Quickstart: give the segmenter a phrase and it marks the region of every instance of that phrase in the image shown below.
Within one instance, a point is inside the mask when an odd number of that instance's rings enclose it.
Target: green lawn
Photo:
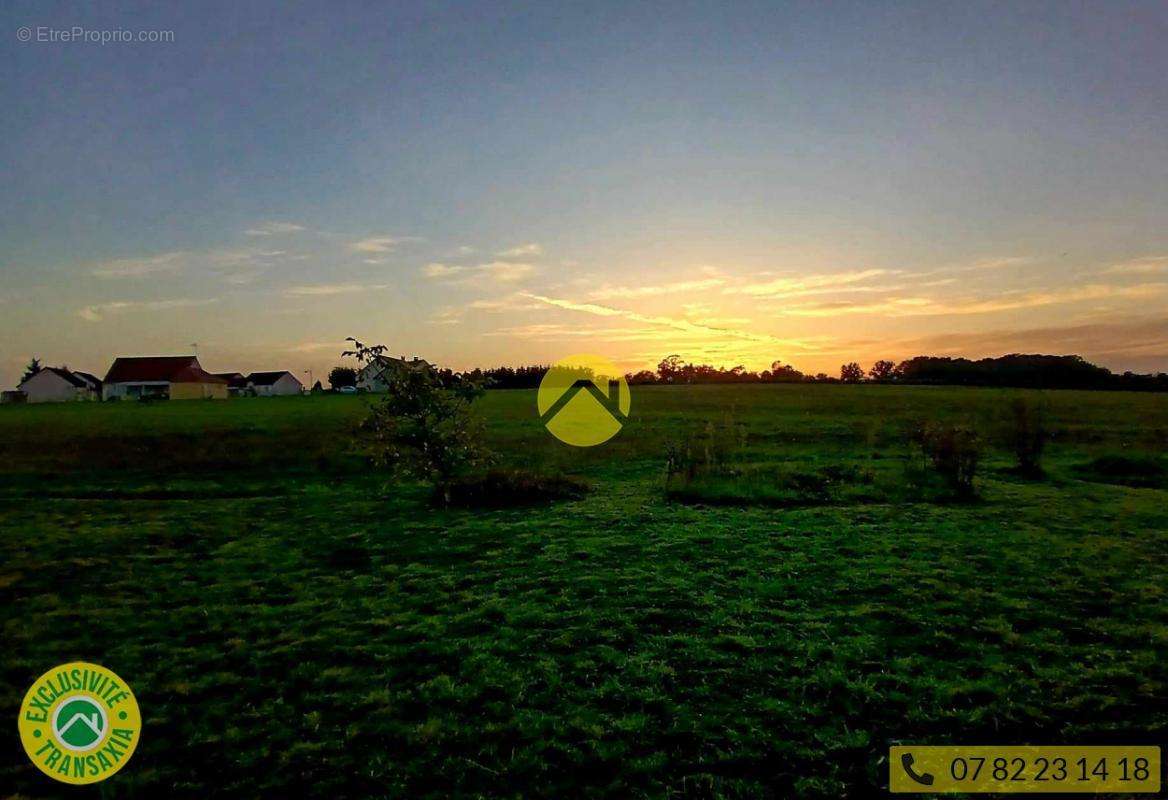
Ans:
[[[503,463],[582,476],[595,487],[585,499],[538,508],[479,512],[432,510],[421,486],[394,486],[365,470],[349,445],[365,399],[332,397],[0,408],[0,599],[4,613],[0,692],[11,723],[0,763],[0,792],[22,797],[613,797],[872,797],[886,784],[889,743],[1160,743],[1168,732],[1168,497],[1163,482],[1137,489],[1083,467],[1106,454],[1162,459],[1168,439],[1168,395],[1052,391],[1045,396],[1053,435],[1043,481],[1015,477],[1009,453],[993,445],[1014,391],[868,386],[635,387],[631,424],[606,446],[582,451],[558,443],[538,426],[533,392],[490,392],[477,404]],[[789,507],[688,505],[665,500],[663,466],[666,443],[724,417],[746,429],[745,462],[762,474],[856,467],[890,487],[912,462],[903,427],[918,418],[968,421],[990,441],[973,503],[924,502],[878,491],[852,503],[833,499]],[[78,789],[49,781],[27,761],[16,738],[16,709],[31,680],[53,665],[74,659],[105,664],[132,684],[144,717],[143,741],[128,766],[100,788]]]

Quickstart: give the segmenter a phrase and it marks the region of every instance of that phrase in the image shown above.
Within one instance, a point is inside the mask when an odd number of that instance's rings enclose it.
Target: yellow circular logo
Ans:
[[[608,360],[600,356],[582,354],[564,358],[551,367],[540,383],[537,395],[537,407],[540,418],[553,436],[568,444],[583,447],[598,445],[608,440],[621,430],[629,415],[631,400],[629,388],[622,372]]]
[[[70,784],[89,784],[107,779],[123,767],[137,746],[141,730],[141,718],[136,700],[127,684],[111,671],[101,666],[83,662],[74,662],[55,667],[42,675],[27,692],[21,705],[18,727],[22,743],[28,756],[39,769],[51,778]]]

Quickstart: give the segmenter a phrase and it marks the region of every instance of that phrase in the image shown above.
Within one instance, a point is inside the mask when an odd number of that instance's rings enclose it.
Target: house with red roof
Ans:
[[[227,398],[229,381],[204,370],[195,356],[151,356],[147,357],[119,357],[113,363],[103,381],[103,398],[108,399],[152,399],[196,399]]]

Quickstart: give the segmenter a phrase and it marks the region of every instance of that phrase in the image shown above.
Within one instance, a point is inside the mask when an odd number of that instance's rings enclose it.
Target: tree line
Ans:
[[[963,358],[917,356],[898,363],[888,359],[877,360],[866,371],[857,361],[842,364],[837,377],[823,373],[808,375],[776,360],[770,370],[753,372],[738,366],[730,369],[684,363],[675,355],[662,360],[655,372],[646,370],[629,376],[633,383],[810,383],[953,385],[1030,388],[1117,389],[1153,391],[1168,391],[1168,374],[1115,373],[1075,355],[1012,354],[999,357],[974,360]]]
[[[677,355],[671,355],[661,360],[655,370],[642,370],[625,376],[630,385],[812,383],[939,385],[1064,389],[1109,389],[1147,391],[1168,391],[1168,374],[1115,373],[1075,355],[1012,354],[999,357],[974,360],[963,358],[919,356],[898,362],[884,359],[878,360],[865,370],[857,361],[842,364],[838,375],[806,374],[790,365],[775,360],[769,369],[754,371],[741,366],[727,368],[687,362]],[[495,389],[536,388],[550,365],[527,365],[460,371],[445,369],[436,370],[443,380],[452,384],[468,380]],[[349,368],[340,367],[333,371],[340,380],[334,386],[356,384],[356,373]]]

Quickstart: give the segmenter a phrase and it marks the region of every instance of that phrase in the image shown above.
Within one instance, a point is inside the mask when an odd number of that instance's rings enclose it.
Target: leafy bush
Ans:
[[[375,465],[395,473],[433,482],[436,491],[449,501],[452,481],[488,463],[490,457],[483,444],[484,431],[482,421],[470,411],[470,405],[483,391],[481,384],[462,379],[452,386],[447,384],[437,370],[425,362],[419,361],[381,371],[388,389],[359,426],[361,449]],[[365,363],[382,360],[385,346],[368,346],[352,339],[355,349],[346,353]]]
[[[482,475],[466,476],[454,479],[449,483],[443,496],[435,491],[435,500],[451,506],[467,508],[505,508],[538,505],[561,500],[573,500],[583,498],[591,488],[582,480],[566,476],[551,476],[520,470],[491,470]]]
[[[929,422],[916,425],[912,431],[911,436],[920,449],[926,466],[930,468],[945,481],[950,490],[959,497],[968,497],[974,495],[974,481],[981,454],[981,442],[976,432],[967,426],[945,422]]]
[[[1035,477],[1043,475],[1042,456],[1049,434],[1045,421],[1046,415],[1044,406],[1028,399],[1019,397],[1011,403],[1011,417],[1006,429],[1006,442],[1015,455],[1018,473]]]

